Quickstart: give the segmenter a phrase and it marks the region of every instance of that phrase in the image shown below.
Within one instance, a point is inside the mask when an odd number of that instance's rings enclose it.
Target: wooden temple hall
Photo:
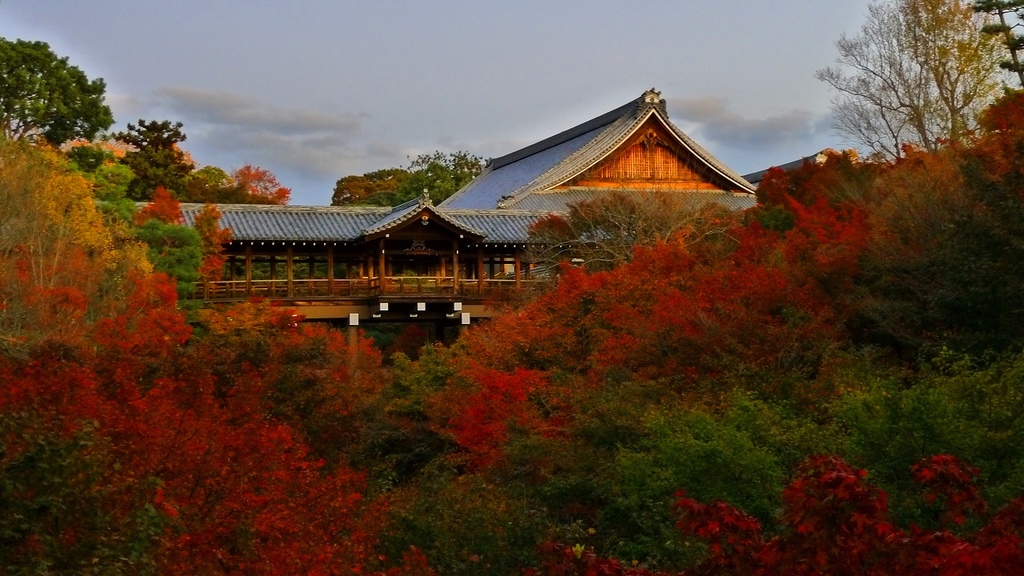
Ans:
[[[238,205],[219,205],[222,226],[232,230],[232,241],[225,247],[228,260],[222,280],[202,283],[194,296],[210,304],[262,297],[282,306],[294,307],[307,318],[345,320],[351,327],[366,322],[420,321],[462,326],[491,314],[494,303],[543,279],[543,271],[531,260],[530,226],[549,213],[566,213],[568,205],[612,192],[658,191],[682,195],[695,206],[713,202],[738,211],[755,205],[754,187],[711,155],[669,121],[665,102],[653,88],[636,100],[544,140],[488,162],[480,175],[458,192],[435,207],[426,197],[390,208]],[[186,204],[181,208],[189,225],[203,206]]]

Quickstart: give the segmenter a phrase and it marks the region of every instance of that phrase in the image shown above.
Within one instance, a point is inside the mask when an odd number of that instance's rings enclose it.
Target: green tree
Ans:
[[[148,121],[140,119],[138,125],[128,124],[126,131],[119,132],[114,135],[114,139],[134,147],[123,157],[122,162],[133,170],[136,177],[128,186],[128,198],[138,201],[150,200],[158,186],[162,186],[176,194],[182,194],[185,189],[186,179],[194,168],[194,164],[189,157],[178,145],[188,138],[181,129],[184,125],[180,122],[160,121]]]
[[[409,172],[402,168],[389,168],[366,173],[362,175],[349,175],[338,180],[335,186],[331,204],[337,206],[355,204],[373,203],[377,198],[391,197],[399,185],[409,176]]]
[[[361,205],[394,206],[421,196],[426,189],[434,203],[439,203],[453,194],[479,174],[483,167],[483,159],[464,151],[445,153],[437,151],[430,154],[422,154],[411,160],[408,167],[384,169],[359,175],[349,175],[338,180],[332,199],[332,205]]]
[[[187,298],[195,291],[195,283],[200,280],[203,260],[202,237],[197,227],[185,227],[178,200],[177,202],[164,187],[160,187],[155,191],[152,202],[135,214],[136,223],[135,236],[149,247],[148,256],[156,272],[166,273],[177,281],[177,290],[180,297]]]
[[[998,18],[998,23],[988,23],[982,29],[983,33],[999,37],[1001,42],[1007,49],[1009,53],[1009,59],[1000,62],[1000,67],[1017,75],[1022,88],[1024,88],[1024,65],[1021,61],[1021,54],[1024,50],[1024,37],[1013,30],[1024,26],[1024,0],[977,0],[973,5],[975,11],[988,13]]]
[[[403,180],[395,191],[396,203],[401,203],[415,198],[427,191],[432,201],[438,203],[449,197],[468,183],[479,174],[483,167],[483,159],[464,151],[449,153],[436,152],[429,154],[422,154],[413,159],[408,167],[409,177]]]
[[[107,202],[119,201],[127,198],[128,185],[135,177],[134,173],[128,166],[119,163],[114,153],[101,145],[92,144],[74,145],[66,151],[66,155],[76,169],[92,182],[94,195],[100,200]]]
[[[214,166],[205,166],[189,174],[185,179],[184,188],[179,196],[182,202],[207,203],[245,203],[247,193],[244,186],[232,179],[230,175],[221,168]]]
[[[829,84],[837,93],[833,103],[836,131],[885,158],[900,157],[905,143],[933,151],[944,141],[962,141],[977,125],[977,116],[998,94],[999,84],[996,70],[993,65],[998,47],[993,38],[979,33],[983,18],[959,0],[890,0],[870,5],[868,18],[856,37],[843,36],[835,43],[839,53],[838,66],[818,70],[816,77]]]
[[[101,79],[89,80],[80,69],[69,64],[67,58],[57,57],[46,43],[20,40],[10,41],[0,37],[0,124],[5,138],[16,139],[41,137],[50,143],[58,145],[75,138],[90,139],[113,124],[111,109],[104,103],[105,82]]]

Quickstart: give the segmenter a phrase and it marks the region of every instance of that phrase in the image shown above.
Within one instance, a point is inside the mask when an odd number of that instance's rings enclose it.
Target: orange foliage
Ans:
[[[131,149],[131,146],[117,140],[103,140],[91,141],[83,139],[76,139],[64,143],[61,147],[62,151],[66,152],[74,148],[82,146],[93,147],[99,148],[111,153],[116,158],[123,158],[126,153]]]
[[[152,201],[139,210],[136,214],[136,223],[141,224],[151,219],[155,219],[168,224],[184,224],[184,219],[181,210],[179,201],[173,197],[169,191],[163,186],[157,186],[153,195]]]
[[[219,223],[221,214],[217,207],[211,204],[206,204],[194,220],[193,226],[200,235],[200,246],[203,256],[203,260],[199,270],[201,276],[207,281],[216,281],[222,278],[224,266],[226,259],[224,252],[225,245],[231,241],[232,233],[230,229],[220,228]]]
[[[262,203],[283,205],[288,203],[290,199],[291,189],[282,186],[275,176],[267,170],[250,164],[246,164],[235,171],[232,175],[235,180],[246,188],[253,199],[259,199]]]

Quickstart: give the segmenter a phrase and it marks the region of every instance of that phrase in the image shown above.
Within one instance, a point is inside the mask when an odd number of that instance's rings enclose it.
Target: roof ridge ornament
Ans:
[[[668,118],[666,101],[661,96],[661,92],[652,87],[652,88],[644,92],[639,100],[639,108],[642,110],[652,106],[658,109],[664,118]]]
[[[425,187],[419,199],[419,206],[428,206],[433,207],[433,204],[429,192],[428,188]]]

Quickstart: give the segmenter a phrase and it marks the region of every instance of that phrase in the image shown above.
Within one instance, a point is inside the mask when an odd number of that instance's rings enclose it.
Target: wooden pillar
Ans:
[[[478,285],[478,293],[483,293],[484,268],[484,264],[483,249],[480,245],[477,252],[477,263]]]
[[[333,246],[327,246],[327,268],[328,292],[329,296],[334,297],[334,253]]]
[[[521,248],[516,247],[514,252],[515,258],[514,266],[515,284],[516,289],[519,290],[521,287]]]
[[[381,291],[383,292],[385,287],[386,263],[386,259],[384,243],[384,239],[380,238],[378,245],[378,264],[379,262],[378,270],[379,286]]]
[[[252,248],[251,244],[245,247],[245,296],[251,298],[252,296],[252,273],[253,261]]]
[[[293,248],[290,244],[286,250],[286,263],[287,285],[287,296],[290,298],[294,296],[293,259]]]
[[[272,297],[276,286],[277,276],[276,255],[272,254],[269,257],[270,283],[269,282],[270,290],[269,296]]]
[[[459,275],[458,242],[453,240],[452,243],[453,281],[453,293],[459,293]]]
[[[315,265],[316,263],[315,248],[311,248],[307,261],[308,265],[307,286],[307,291],[309,296],[313,296],[316,295],[316,288],[314,280],[315,278]]]

